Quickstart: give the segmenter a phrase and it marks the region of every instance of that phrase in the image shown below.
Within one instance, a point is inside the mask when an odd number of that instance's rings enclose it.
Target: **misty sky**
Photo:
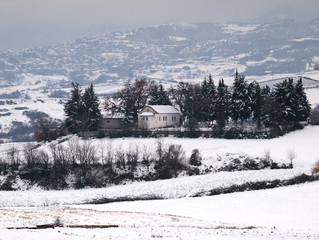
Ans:
[[[104,32],[106,33],[129,30],[141,27],[174,22],[187,22],[191,23],[202,22],[220,22],[247,21],[261,16],[270,12],[277,13],[283,13],[292,17],[305,18],[311,19],[319,16],[319,0],[51,0],[0,0],[0,50],[12,50],[31,47],[42,46],[73,40],[80,37]]]

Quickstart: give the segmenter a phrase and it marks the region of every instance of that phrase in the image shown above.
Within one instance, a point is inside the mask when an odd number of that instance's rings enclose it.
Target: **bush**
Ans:
[[[189,160],[190,165],[196,166],[200,166],[201,164],[202,157],[201,156],[198,149],[194,149],[192,152],[192,153]]]
[[[315,175],[319,174],[319,159],[318,159],[314,166],[312,170],[312,174]]]
[[[159,159],[154,167],[160,179],[168,179],[173,177],[177,177],[181,170],[185,168],[184,162],[185,158],[185,154],[183,149],[181,145],[172,144],[167,147],[169,148],[163,148],[162,144],[163,143],[159,142],[158,150],[157,150],[159,157]]]

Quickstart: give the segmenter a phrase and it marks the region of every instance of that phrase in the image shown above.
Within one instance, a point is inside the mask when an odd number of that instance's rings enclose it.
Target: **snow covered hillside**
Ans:
[[[25,191],[1,192],[0,207],[19,206],[37,206],[50,205],[79,204],[92,201],[97,199],[126,197],[137,198],[147,197],[168,198],[178,198],[196,195],[197,193],[206,192],[212,189],[223,187],[228,187],[234,184],[243,184],[249,182],[280,180],[285,180],[299,175],[303,173],[310,174],[313,166],[319,157],[319,150],[317,146],[319,138],[319,127],[312,126],[289,134],[283,137],[267,140],[236,140],[214,139],[195,139],[163,138],[164,143],[169,143],[180,144],[186,152],[186,156],[190,156],[192,150],[197,148],[202,155],[203,159],[203,168],[213,168],[225,163],[219,160],[231,155],[247,154],[253,157],[262,157],[265,153],[265,151],[269,153],[274,162],[281,163],[289,163],[288,154],[293,151],[295,157],[293,161],[294,168],[275,170],[267,169],[256,171],[222,172],[215,173],[214,171],[205,175],[189,177],[181,177],[174,179],[149,182],[140,182],[130,183],[120,186],[112,186],[107,188],[60,191],[45,191],[36,189]],[[114,148],[121,147],[123,151],[137,144],[140,146],[148,146],[150,151],[155,151],[155,148],[157,139],[149,138],[150,139],[123,138],[115,139],[92,140],[92,144],[98,145],[107,144],[111,141]],[[1,154],[5,154],[6,150],[13,144],[5,144],[0,146]],[[49,148],[49,144],[42,146],[43,149]]]
[[[204,192],[214,188],[223,187],[250,182],[279,179],[285,180],[303,173],[309,173],[313,165],[319,157],[318,141],[319,135],[319,127],[312,126],[275,139],[265,140],[188,139],[164,138],[164,143],[173,143],[182,145],[188,156],[193,148],[198,148],[203,157],[203,164],[207,166],[221,164],[218,156],[225,156],[231,154],[248,154],[252,156],[262,156],[267,150],[275,162],[288,162],[287,153],[293,149],[296,156],[293,160],[294,168],[290,169],[229,172],[211,173],[199,176],[181,176],[175,179],[146,182],[127,183],[126,185],[97,189],[92,189],[57,191],[45,191],[38,189],[24,191],[0,192],[0,239],[37,239],[41,238],[52,239],[105,239],[105,235],[112,239],[150,239],[154,238],[175,239],[308,239],[319,239],[319,233],[317,225],[319,220],[319,211],[317,205],[319,194],[319,186],[317,182],[265,190],[226,194],[207,197],[190,197],[199,192]],[[151,146],[158,140],[154,139],[143,139],[113,139],[93,140],[92,144],[106,144],[111,140],[114,147],[121,146],[125,149],[135,144]],[[97,199],[127,197],[149,198],[154,196],[168,199],[161,200],[125,202],[97,205],[80,205]],[[57,217],[64,226],[53,229],[39,230],[22,229],[18,230],[6,228],[29,227],[44,224],[51,224],[55,222]],[[119,227],[104,229],[75,229],[67,227],[71,225],[115,225]],[[14,143],[1,145],[1,154]],[[43,149],[49,146],[44,144]]]
[[[319,193],[319,183],[312,183],[274,189],[230,194],[209,197],[195,198],[186,198],[170,200],[162,200],[127,202],[99,205],[82,205],[23,208],[0,208],[0,238],[8,240],[31,239],[104,239],[151,239],[161,238],[166,239],[287,239],[319,239],[318,225],[319,215],[317,204]],[[5,229],[14,227],[30,227],[42,224],[52,224],[58,219],[65,226],[53,229],[37,230],[19,229],[21,230]],[[116,225],[117,227],[104,229],[100,228],[85,229],[85,225],[93,226],[106,225]],[[83,226],[83,228],[68,228],[72,225]]]

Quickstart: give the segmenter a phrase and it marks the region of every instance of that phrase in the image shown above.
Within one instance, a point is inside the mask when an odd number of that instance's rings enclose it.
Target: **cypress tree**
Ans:
[[[99,101],[94,91],[93,84],[91,83],[89,87],[85,89],[85,91],[83,95],[84,113],[84,124],[85,130],[90,131],[96,131],[98,130],[101,118],[101,112],[99,108]]]
[[[167,93],[164,88],[162,84],[159,85],[155,84],[154,85],[150,91],[150,99],[149,104],[152,105],[171,105],[171,102]]]
[[[292,77],[291,79],[286,79],[281,83],[276,84],[273,92],[273,96],[276,102],[279,106],[279,110],[278,114],[281,118],[281,120],[284,125],[290,122],[295,122],[296,120],[296,99],[295,90]]]
[[[250,83],[249,86],[249,94],[251,101],[251,108],[253,120],[256,122],[258,128],[260,128],[261,124],[261,108],[262,100],[261,89],[259,85],[255,80],[254,82]]]
[[[296,120],[299,121],[305,121],[310,116],[311,112],[311,107],[310,105],[303,87],[302,78],[300,77],[297,82],[295,86],[296,102]]]
[[[66,118],[65,121],[65,125],[68,131],[73,134],[78,133],[78,132],[83,130],[83,125],[84,109],[84,105],[82,99],[81,93],[82,91],[78,83],[72,83],[71,98],[65,102],[64,106],[64,110]]]
[[[227,87],[224,83],[224,79],[220,80],[217,88],[216,99],[216,118],[217,124],[220,129],[224,129],[224,128],[229,116],[229,93]]]
[[[250,104],[250,100],[248,92],[248,86],[246,81],[245,80],[245,76],[241,75],[239,75],[237,70],[236,69],[236,74],[233,86],[233,91],[231,96],[230,113],[231,118],[232,118],[236,123],[239,119],[243,124],[244,120],[248,119],[251,113]]]
[[[209,77],[208,82],[206,78],[205,78],[201,86],[201,104],[200,102],[201,110],[201,114],[200,118],[201,120],[206,122],[215,120],[215,106],[216,90],[213,79],[211,75],[209,75]]]

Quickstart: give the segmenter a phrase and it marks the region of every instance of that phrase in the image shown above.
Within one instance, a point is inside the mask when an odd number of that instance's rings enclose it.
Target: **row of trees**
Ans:
[[[189,161],[186,157],[184,150],[180,145],[172,144],[165,144],[160,139],[154,148],[148,146],[130,145],[125,150],[121,145],[115,148],[110,140],[106,143],[102,141],[99,145],[94,145],[91,141],[87,140],[81,141],[77,138],[72,138],[61,144],[54,142],[50,144],[48,150],[40,149],[39,145],[32,143],[27,143],[20,149],[14,146],[10,147],[5,155],[0,158],[0,175],[7,176],[7,180],[0,183],[0,189],[7,190],[13,190],[12,186],[18,176],[22,179],[28,180],[35,184],[50,189],[61,189],[70,187],[79,188],[87,186],[96,187],[100,187],[127,180],[152,180],[176,177],[183,170],[190,168],[189,164],[192,165],[200,165],[200,155],[198,151],[196,156],[192,155]]]
[[[163,105],[172,104],[179,108],[189,127],[193,127],[199,123],[215,123],[220,129],[224,129],[225,125],[230,119],[236,123],[243,123],[251,120],[255,122],[258,128],[262,126],[271,127],[289,125],[306,120],[310,115],[311,109],[304,90],[301,77],[295,85],[292,78],[290,78],[276,85],[272,90],[267,86],[261,88],[257,82],[247,83],[244,76],[239,74],[237,70],[235,79],[231,89],[225,84],[223,79],[219,80],[218,85],[215,85],[211,75],[200,84],[193,84],[184,82],[180,82],[177,86],[166,90],[162,86],[144,79],[136,80],[133,84],[127,83],[123,89],[117,92],[113,98],[107,98],[105,108],[112,113],[121,112],[133,122],[137,120],[137,111],[147,104]]]
[[[124,87],[111,97],[106,97],[104,103],[104,107],[106,111],[113,114],[118,113],[124,114],[129,122],[136,123],[138,118],[138,110],[148,104],[153,105],[173,105],[179,108],[188,127],[193,131],[200,123],[212,126],[217,126],[219,130],[223,131],[228,121],[232,120],[235,124],[253,121],[259,129],[261,126],[277,128],[296,125],[299,121],[305,121],[310,115],[311,109],[303,87],[302,77],[295,84],[292,78],[287,79],[280,83],[276,84],[272,90],[267,86],[262,87],[255,81],[249,84],[245,79],[245,76],[238,74],[237,69],[234,82],[231,88],[226,85],[223,79],[219,80],[218,85],[215,85],[211,75],[201,83],[195,83],[179,82],[176,87],[172,87],[167,90],[160,84],[144,79],[137,80],[132,83],[128,82]],[[98,130],[101,117],[101,113],[98,99],[94,92],[93,85],[85,89],[83,95],[81,89],[78,84],[72,83],[73,89],[71,93],[71,98],[65,103],[64,110],[66,115],[65,124],[68,131],[72,133],[77,133],[81,131],[94,131]]]

